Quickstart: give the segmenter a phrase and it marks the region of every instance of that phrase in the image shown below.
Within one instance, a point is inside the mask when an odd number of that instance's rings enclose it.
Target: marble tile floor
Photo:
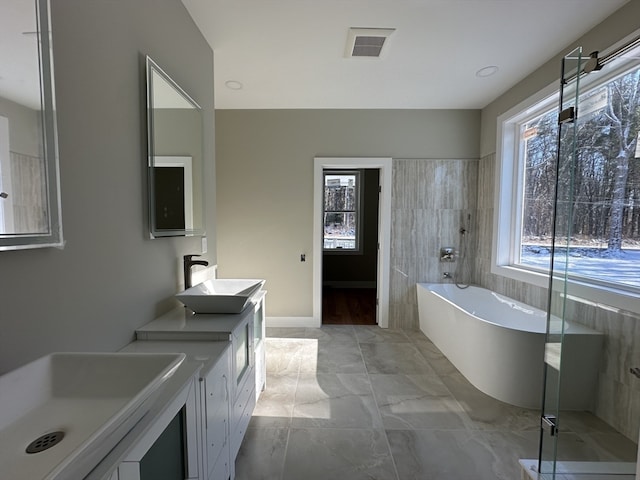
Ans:
[[[267,386],[256,407],[236,462],[236,480],[410,480],[515,480],[521,478],[518,459],[538,457],[539,412],[502,403],[476,390],[421,332],[381,329],[376,326],[331,326],[318,328],[280,328],[267,330]],[[564,428],[558,454],[560,460],[635,461],[637,446],[590,413],[563,412]]]

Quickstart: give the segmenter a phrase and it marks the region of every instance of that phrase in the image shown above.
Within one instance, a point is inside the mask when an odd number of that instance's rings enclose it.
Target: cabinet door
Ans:
[[[259,346],[262,342],[264,338],[265,334],[264,301],[262,300],[257,304],[255,309],[253,318],[254,328],[254,341],[255,347]]]
[[[234,361],[234,379],[235,383],[234,387],[237,391],[240,387],[253,363],[252,336],[252,322],[245,322],[232,333],[232,338]]]
[[[266,387],[266,350],[265,339],[266,335],[265,316],[265,299],[263,298],[256,307],[254,315],[254,352],[256,395],[256,400],[258,399],[261,393]]]

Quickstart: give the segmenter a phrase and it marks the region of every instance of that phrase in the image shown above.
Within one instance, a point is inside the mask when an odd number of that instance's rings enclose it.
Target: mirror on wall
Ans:
[[[57,141],[50,12],[49,0],[1,0],[0,5],[0,250],[8,250],[63,245],[60,205]]]
[[[148,180],[150,233],[152,238],[172,236],[187,236],[204,235],[203,131],[201,107],[149,57],[146,57],[147,96],[148,146]]]

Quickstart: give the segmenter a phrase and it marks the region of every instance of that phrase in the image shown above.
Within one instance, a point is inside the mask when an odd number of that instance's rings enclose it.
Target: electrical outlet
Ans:
[[[306,254],[302,253],[300,256],[300,262],[306,262]]]

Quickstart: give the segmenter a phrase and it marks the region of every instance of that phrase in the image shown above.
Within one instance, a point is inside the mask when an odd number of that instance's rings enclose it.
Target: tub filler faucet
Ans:
[[[185,289],[192,287],[192,272],[191,270],[194,265],[208,266],[208,262],[204,260],[193,260],[193,257],[198,257],[201,255],[184,255],[183,257],[184,277]]]
[[[453,275],[449,272],[444,272],[443,274],[443,278],[448,279],[453,279]]]

